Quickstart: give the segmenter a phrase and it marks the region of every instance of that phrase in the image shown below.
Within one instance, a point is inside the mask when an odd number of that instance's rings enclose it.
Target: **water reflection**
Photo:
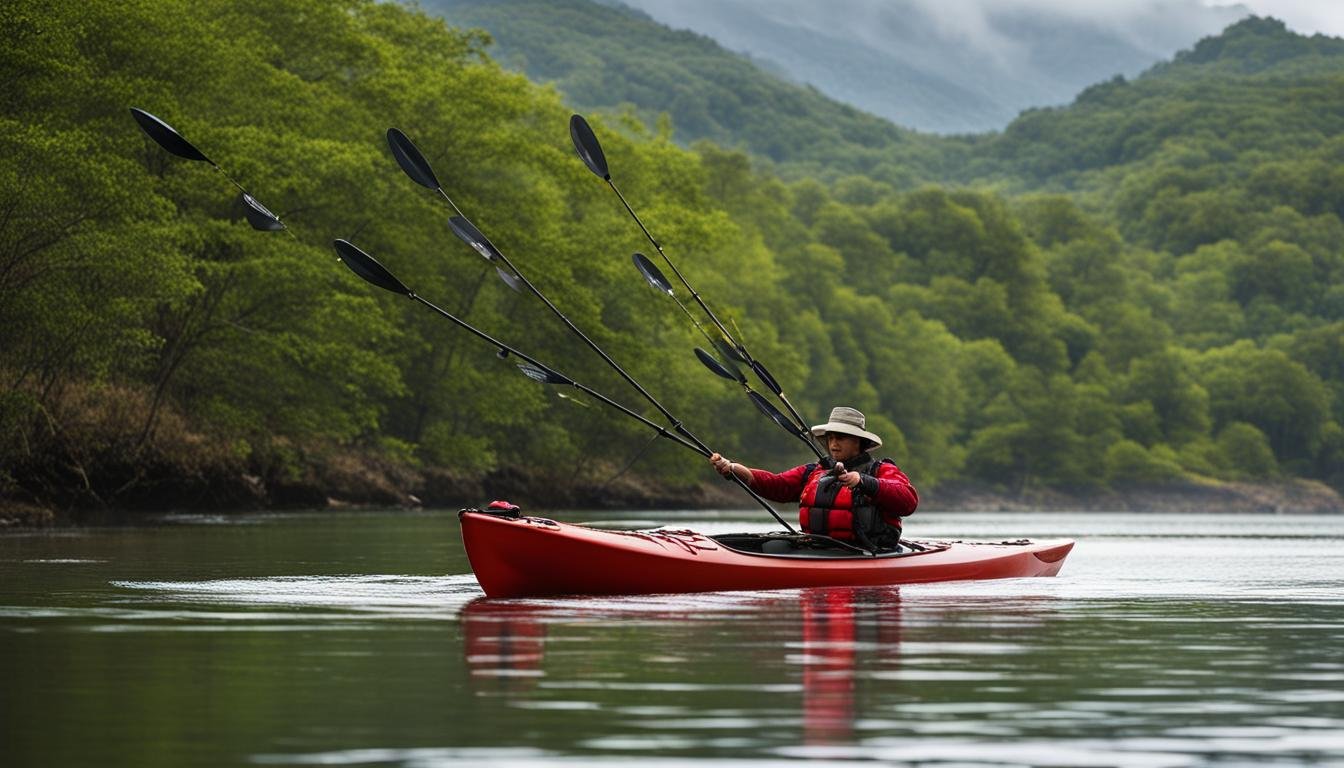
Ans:
[[[514,601],[483,601],[448,516],[324,516],[277,518],[246,526],[189,525],[0,538],[0,658],[8,660],[0,703],[16,702],[0,725],[0,765],[394,765],[410,768],[585,765],[743,766],[891,764],[1000,767],[1022,765],[1200,768],[1235,765],[1344,766],[1344,517],[970,516],[930,517],[940,536],[1059,535],[1089,539],[1059,578],[925,584],[886,588]]]
[[[546,628],[540,615],[541,608],[522,602],[481,598],[470,602],[463,610],[461,619],[464,627],[464,652],[473,687],[478,692],[493,682],[493,687],[517,690],[534,687],[536,679],[541,677]]]
[[[800,669],[801,708],[794,719],[800,726],[805,745],[847,744],[856,741],[857,687],[863,678],[879,679],[897,668],[900,656],[901,624],[901,595],[897,587],[863,588],[844,587],[734,596],[717,594],[709,606],[699,600],[679,598],[659,603],[637,598],[579,602],[475,599],[460,614],[464,633],[464,651],[474,693],[479,696],[522,694],[537,689],[548,674],[545,653],[551,627],[562,633],[576,625],[594,623],[672,627],[698,623],[723,623],[725,609],[735,606],[735,624],[745,628],[752,639],[724,644],[771,649],[776,659],[755,659],[758,666]],[[582,680],[569,680],[574,670],[557,669],[555,687],[620,689],[622,682],[597,675],[588,686]],[[676,668],[691,665],[694,654],[667,654],[665,645],[661,654],[643,657],[645,663]],[[587,701],[514,701],[521,708],[580,709]],[[772,684],[746,685],[757,692],[797,693],[800,686],[779,684],[778,678]],[[631,714],[659,717],[687,714],[676,707],[645,707]],[[736,713],[720,711],[720,718],[732,719]]]
[[[893,669],[897,666],[901,633],[899,588],[876,589],[836,588],[807,590],[802,595],[803,734],[805,745],[848,743],[855,740],[857,663],[873,670]]]

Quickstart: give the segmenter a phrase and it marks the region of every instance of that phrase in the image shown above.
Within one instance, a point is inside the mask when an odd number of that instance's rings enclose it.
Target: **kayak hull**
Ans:
[[[873,558],[869,556],[813,558],[748,553],[728,548],[715,539],[692,531],[620,531],[590,528],[536,517],[505,517],[466,509],[459,513],[464,543],[472,568],[487,596],[505,598],[562,595],[612,595],[782,589],[828,586],[871,586],[976,579],[1056,576],[1074,543],[1069,540],[994,543],[925,542],[926,550]]]

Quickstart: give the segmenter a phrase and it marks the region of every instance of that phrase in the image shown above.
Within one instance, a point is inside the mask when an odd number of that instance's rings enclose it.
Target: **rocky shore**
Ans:
[[[1114,512],[1326,514],[1344,513],[1344,497],[1327,485],[1311,480],[1289,479],[1256,483],[1220,483],[1191,481],[1133,486],[1118,490],[1069,491],[1052,489],[1014,493],[973,485],[949,484],[936,488],[923,498],[920,509],[933,510],[985,511],[1028,511],[1032,510]]]
[[[0,498],[0,528],[25,528],[72,524],[112,524],[131,521],[144,514],[172,511],[240,511],[274,509],[461,507],[481,505],[493,499],[507,499],[532,511],[564,509],[681,509],[748,508],[751,503],[732,485],[714,480],[678,484],[632,474],[596,481],[531,473],[511,468],[473,475],[438,469],[421,470],[351,455],[337,455],[313,465],[298,476],[263,476],[233,469],[141,480],[136,493],[123,493],[111,504],[92,491],[74,492],[56,502],[32,498]],[[1018,492],[967,483],[947,483],[922,493],[921,509],[928,511],[1052,511],[1323,514],[1344,513],[1344,498],[1330,487],[1308,480],[1282,480],[1259,483],[1186,482],[1128,487],[1120,490],[1030,490]]]

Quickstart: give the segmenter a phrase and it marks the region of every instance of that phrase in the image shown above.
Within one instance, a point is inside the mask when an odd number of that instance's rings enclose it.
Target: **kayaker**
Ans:
[[[823,439],[829,450],[830,460],[798,466],[781,473],[747,467],[715,453],[708,458],[716,470],[726,478],[731,471],[765,498],[777,502],[799,501],[800,505],[800,527],[804,532],[825,535],[876,551],[898,550],[902,519],[915,511],[919,496],[905,474],[889,458],[874,459],[870,452],[883,444],[879,436],[866,430],[866,417],[853,407],[837,406],[832,410],[828,422],[811,428],[812,434]]]

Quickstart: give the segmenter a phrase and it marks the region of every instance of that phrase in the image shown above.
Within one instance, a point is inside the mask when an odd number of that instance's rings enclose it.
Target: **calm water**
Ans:
[[[484,601],[464,557],[454,513],[176,517],[157,526],[0,536],[0,765],[10,766],[359,765],[439,766],[624,763],[749,765],[886,763],[928,766],[1113,766],[1344,765],[1344,519],[1329,517],[920,514],[908,528],[916,536],[984,538],[1069,536],[1080,540],[1059,578],[849,589],[538,601]],[[712,532],[770,528],[749,516],[662,515],[661,520]]]

